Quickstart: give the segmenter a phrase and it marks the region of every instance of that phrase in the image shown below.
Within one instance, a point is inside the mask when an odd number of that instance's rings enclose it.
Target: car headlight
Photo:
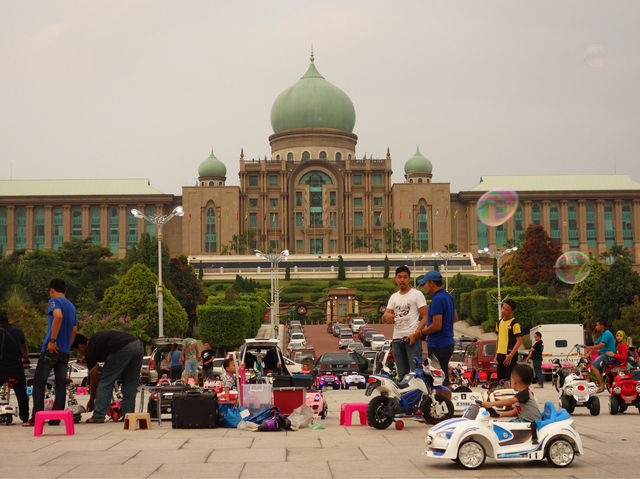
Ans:
[[[572,388],[571,386],[566,388],[566,394],[570,395],[573,394],[573,386]]]
[[[640,392],[640,384],[637,384],[636,386],[636,390],[639,394]]]
[[[594,385],[590,385],[588,389],[590,394],[595,394],[597,390],[597,387]]]
[[[433,437],[431,435],[427,435],[425,439],[425,442],[427,446],[429,446],[431,445],[433,441]]]
[[[614,386],[613,390],[614,394],[620,394],[621,392],[621,387],[619,386]]]
[[[442,431],[437,433],[437,437],[447,439],[447,440],[451,439],[453,433],[453,429],[449,429],[449,430]]]

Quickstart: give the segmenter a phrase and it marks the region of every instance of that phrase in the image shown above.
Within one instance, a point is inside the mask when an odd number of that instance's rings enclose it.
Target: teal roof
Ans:
[[[82,195],[90,196],[127,195],[164,195],[161,191],[151,187],[149,179],[58,179],[36,180],[0,180],[0,196],[59,196]]]
[[[640,190],[640,182],[634,181],[627,175],[619,175],[608,175],[511,175],[481,176],[480,183],[469,190],[481,192],[505,188],[516,191],[593,191],[616,190]]]
[[[297,128],[330,128],[352,132],[355,125],[355,109],[349,97],[341,90],[329,82],[319,73],[314,64],[312,56],[310,67],[297,83],[282,92],[276,99],[271,110],[271,122],[274,133]]]
[[[226,166],[219,160],[215,157],[212,150],[210,155],[205,161],[200,164],[198,171],[200,177],[226,177]]]
[[[405,163],[404,169],[406,174],[417,173],[427,173],[431,174],[432,170],[432,164],[419,150],[417,147],[416,153]]]

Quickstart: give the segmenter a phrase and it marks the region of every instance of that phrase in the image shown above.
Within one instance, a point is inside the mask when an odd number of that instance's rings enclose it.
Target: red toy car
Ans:
[[[612,378],[609,391],[610,392],[609,403],[610,414],[614,415],[620,413],[624,413],[629,405],[636,406],[640,413],[640,383],[629,370],[619,368],[611,371],[608,375]]]
[[[340,389],[340,378],[331,372],[322,373],[317,376],[315,382],[315,386],[318,390],[322,390],[322,388],[326,386],[330,386],[334,389]]]

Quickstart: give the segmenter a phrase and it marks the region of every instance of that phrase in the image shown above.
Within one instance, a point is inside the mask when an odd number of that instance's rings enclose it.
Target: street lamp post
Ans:
[[[160,215],[148,216],[136,209],[131,209],[131,213],[135,218],[142,219],[156,226],[157,239],[158,243],[158,283],[156,292],[158,300],[158,337],[160,338],[164,337],[163,322],[163,294],[162,271],[162,227],[171,220],[174,216],[183,216],[184,212],[182,206],[176,206],[170,214],[166,215]]]
[[[449,290],[448,285],[448,262],[451,258],[455,257],[461,253],[459,252],[452,253],[448,252],[439,253],[441,252],[436,252],[435,251],[434,256],[440,257],[443,259],[445,268],[445,290],[447,291]]]
[[[417,275],[415,271],[416,267],[416,262],[424,258],[425,258],[425,254],[421,254],[420,256],[412,256],[404,255],[404,258],[409,260],[412,261],[413,265],[413,285],[415,289],[416,283],[416,277]]]
[[[278,265],[279,263],[288,259],[289,254],[289,250],[286,249],[279,253],[264,253],[259,250],[255,250],[256,257],[261,257],[270,262],[270,281],[271,299],[270,303],[271,309],[270,313],[271,325],[271,337],[274,338],[275,334],[276,317],[279,310],[279,288]]]
[[[500,320],[501,316],[502,301],[501,292],[500,259],[501,261],[502,257],[513,252],[517,251],[517,246],[501,251],[488,250],[490,248],[479,249],[478,252],[480,254],[486,254],[491,257],[496,259],[497,273],[497,284],[498,296],[497,300],[498,306],[498,321]]]

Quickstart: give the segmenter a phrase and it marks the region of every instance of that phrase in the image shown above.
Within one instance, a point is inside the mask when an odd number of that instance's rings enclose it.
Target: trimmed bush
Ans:
[[[471,312],[470,321],[471,325],[480,325],[484,321],[488,320],[488,313],[486,295],[487,289],[476,289],[471,292]]]
[[[251,315],[251,310],[247,305],[237,305],[231,306],[207,305],[198,306],[196,312],[198,319],[200,336],[203,341],[208,342],[215,348],[223,348],[225,349],[238,347],[243,343],[248,331],[248,322]]]
[[[570,309],[559,309],[555,310],[542,310],[537,312],[538,324],[578,324],[582,322],[580,317],[577,311]]]
[[[459,311],[458,309],[460,318],[458,319],[466,320],[470,318],[471,312],[471,292],[465,292],[460,294]]]

